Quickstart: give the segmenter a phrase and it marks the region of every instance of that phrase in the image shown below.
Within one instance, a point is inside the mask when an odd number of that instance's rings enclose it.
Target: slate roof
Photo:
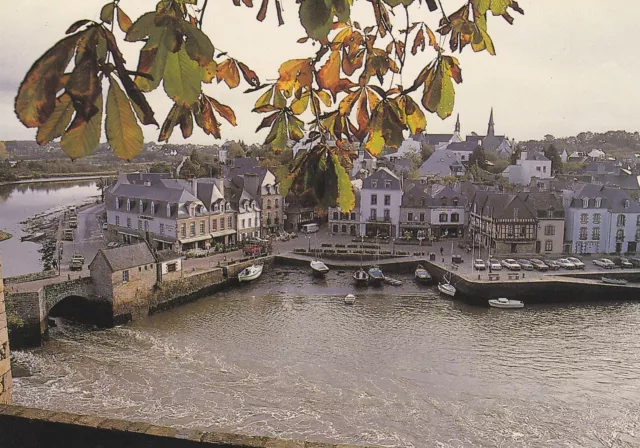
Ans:
[[[539,218],[564,218],[565,214],[563,204],[561,198],[557,195],[551,192],[524,192],[518,194],[522,199],[536,211]]]
[[[100,251],[106,260],[112,272],[119,271],[148,264],[156,263],[156,261],[154,256],[146,243],[140,243],[138,244],[122,246],[110,249],[100,249]]]
[[[449,142],[453,136],[453,134],[416,134],[411,136],[411,138],[421,143],[427,144],[434,147],[439,144]]]
[[[640,206],[637,201],[632,198],[627,191],[610,187],[591,184],[585,184],[582,188],[575,192],[571,201],[570,207],[577,208],[583,208],[583,202],[584,198],[588,198],[588,208],[596,208],[596,198],[601,198],[601,204],[600,208],[609,210],[614,213],[640,213]],[[628,208],[625,208],[625,201],[628,201]]]
[[[419,171],[420,175],[424,177],[430,175],[437,175],[446,176],[452,174],[452,168],[461,166],[453,152],[447,149],[436,151],[420,166]]]
[[[157,251],[156,254],[156,258],[158,262],[162,262],[167,261],[174,260],[182,258],[182,255],[170,249],[166,249],[168,250]]]
[[[616,187],[626,190],[640,190],[640,185],[638,177],[634,175],[618,174],[603,174],[594,176],[594,182],[602,183],[607,186]]]
[[[447,149],[453,151],[462,151],[473,152],[473,151],[478,145],[475,143],[471,141],[465,141],[461,142],[454,142],[449,144],[446,148]]]
[[[171,173],[144,173],[140,172],[138,173],[129,173],[125,174],[125,178],[130,184],[143,185],[147,182],[149,182],[152,184],[157,182],[163,179],[167,179],[171,178]]]
[[[524,206],[524,209],[518,215],[520,219],[524,219],[536,217],[537,213],[530,204],[526,202],[516,194],[490,192],[486,191],[477,191],[473,201],[476,206],[476,213],[487,215],[491,214],[493,219],[514,218],[509,214],[508,207],[513,201],[517,201],[519,205]]]
[[[528,152],[527,153],[526,160],[541,161],[548,161],[551,160],[547,158],[543,153],[535,151],[530,151]]]
[[[401,190],[401,182],[399,178],[387,168],[382,168],[363,180],[363,189],[393,190]],[[392,181],[391,182],[391,188],[386,188],[384,182],[388,180]],[[373,187],[372,180],[377,180],[377,184],[376,187]]]

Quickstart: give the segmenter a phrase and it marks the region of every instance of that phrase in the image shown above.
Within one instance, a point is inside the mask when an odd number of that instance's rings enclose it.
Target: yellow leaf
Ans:
[[[294,93],[299,97],[302,90],[310,90],[313,79],[313,63],[312,59],[294,59],[284,62],[279,69],[279,78],[277,82],[278,88],[282,90],[288,98]]]
[[[99,143],[101,131],[103,99],[101,93],[96,100],[95,104],[99,111],[87,122],[84,119],[81,114],[76,113],[74,118],[70,126],[63,135],[60,144],[63,150],[70,158],[74,159],[86,156],[90,154],[95,150]]]
[[[105,127],[107,139],[116,156],[122,159],[131,160],[140,153],[143,145],[143,134],[131,107],[130,101],[118,84],[112,77],[109,78],[110,86],[107,99],[106,110],[106,120]]]
[[[331,158],[334,168],[334,172],[337,178],[338,191],[338,195],[336,203],[343,213],[348,213],[352,211],[355,206],[355,196],[350,178],[347,172],[340,162],[340,161],[336,154],[331,153]]]
[[[308,92],[303,94],[302,95],[299,99],[294,100],[291,105],[291,109],[294,114],[299,115],[303,113],[307,109],[309,102],[310,95]]]
[[[36,140],[39,145],[43,145],[62,135],[71,120],[74,110],[71,98],[68,94],[64,94],[56,100],[56,106],[53,112],[45,123],[40,126],[37,133]]]

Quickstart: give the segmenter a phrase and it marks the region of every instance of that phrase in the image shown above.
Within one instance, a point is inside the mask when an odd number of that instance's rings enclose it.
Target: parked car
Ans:
[[[615,264],[611,260],[606,258],[601,258],[603,259],[597,259],[592,262],[597,266],[607,269],[613,269],[615,268]]]
[[[70,264],[70,270],[73,271],[82,270],[84,264],[78,261],[72,261]]]
[[[452,255],[452,263],[457,264],[462,264],[464,261],[461,255],[457,255],[456,254]]]
[[[106,222],[105,221],[102,225],[102,229],[106,231],[107,229],[108,231],[108,223]]]
[[[635,267],[640,267],[640,257],[636,256],[637,257],[633,257],[629,260],[633,265]]]
[[[119,246],[119,243],[115,242],[111,242],[107,244],[107,248],[112,249],[110,248],[115,248]]]
[[[530,261],[525,259],[519,259],[518,258],[517,263],[521,266],[522,270],[529,271],[533,271],[534,269],[534,267]]]
[[[634,266],[629,260],[629,259],[623,257],[619,257],[613,260],[613,261],[615,265],[620,267],[623,268],[633,268]]]
[[[547,271],[549,270],[549,266],[539,259],[532,259],[530,261],[534,268],[535,269],[539,271]]]
[[[560,266],[561,267],[565,269],[576,269],[576,268],[575,264],[574,264],[566,258],[560,258],[562,259],[558,259],[557,262]]]
[[[521,266],[513,259],[506,259],[501,261],[502,266],[510,270],[515,271],[519,271],[521,270]]]
[[[74,253],[72,256],[72,260],[71,258],[72,263],[75,262],[79,262],[82,266],[85,262],[85,256],[79,253]]]
[[[494,258],[490,258],[487,262],[487,266],[489,266],[492,271],[498,271],[502,270],[502,266],[499,260],[498,260]]]
[[[555,271],[559,270],[561,266],[560,265],[556,260],[546,260],[545,263],[551,271]]]
[[[69,229],[67,229],[63,231],[62,239],[66,241],[73,241],[74,239],[74,237],[73,230]]]
[[[575,257],[568,257],[567,260],[574,264],[577,270],[578,269],[583,269],[585,268],[585,264],[579,259]]]
[[[481,271],[486,270],[487,267],[485,263],[482,259],[475,259],[473,265],[476,270],[477,270]]]

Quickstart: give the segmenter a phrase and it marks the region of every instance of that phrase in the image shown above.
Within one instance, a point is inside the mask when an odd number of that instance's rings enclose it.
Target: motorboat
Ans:
[[[318,259],[316,259],[311,261],[310,266],[312,270],[315,275],[322,276],[326,275],[329,271],[330,270],[328,266],[322,261]]]
[[[493,307],[509,309],[522,308],[524,307],[524,302],[517,300],[512,300],[505,298],[500,298],[496,299],[492,299],[488,300],[489,305]]]
[[[625,285],[629,282],[627,280],[621,279],[617,279],[605,277],[602,277],[601,280],[604,283],[616,285]]]
[[[369,268],[368,272],[369,278],[369,282],[376,285],[380,285],[384,280],[384,275],[382,271],[378,266],[374,265]]]
[[[424,284],[431,283],[433,279],[429,273],[422,265],[418,265],[415,271],[415,272],[414,276],[416,281]]]
[[[37,241],[41,239],[45,236],[45,232],[37,232],[37,233],[26,235],[21,237],[20,240],[23,241],[29,241],[33,242]]]
[[[366,284],[369,280],[369,275],[364,269],[360,268],[358,271],[354,272],[353,277],[357,285],[362,285]]]
[[[238,275],[238,280],[241,282],[248,282],[259,278],[262,273],[264,265],[260,264],[258,265],[252,265],[242,270]]]
[[[389,284],[393,286],[400,286],[402,285],[402,281],[397,279],[394,279],[389,277],[385,277],[384,280],[387,284]]]
[[[354,304],[356,299],[355,295],[351,294],[349,294],[345,296],[344,301],[345,304],[350,305]]]
[[[440,293],[447,295],[451,297],[454,297],[456,292],[456,288],[451,284],[450,279],[450,275],[448,279],[445,275],[438,285],[438,289]]]

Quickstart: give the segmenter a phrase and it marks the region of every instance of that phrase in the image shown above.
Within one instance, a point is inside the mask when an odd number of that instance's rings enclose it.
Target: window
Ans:
[[[620,214],[617,218],[617,226],[620,227],[624,227],[626,223],[626,217],[624,214]]]
[[[131,228],[131,218],[127,218],[127,228]]]
[[[630,202],[628,199],[624,201],[624,207],[625,209],[629,208],[630,204]]]
[[[371,197],[371,205],[377,205],[377,196],[376,194],[372,194]]]
[[[621,241],[624,240],[624,230],[622,229],[618,229],[616,233],[616,239],[617,241]]]
[[[543,169],[543,173],[546,173],[546,166],[544,166]]]
[[[181,235],[183,238],[186,237],[186,224],[184,223],[182,224],[181,225]]]
[[[596,241],[600,240],[600,228],[598,227],[594,227],[592,230],[592,240],[596,240]]]
[[[120,217],[118,216],[115,217],[115,222],[116,226],[119,226],[120,224]]]
[[[130,199],[127,199],[127,211],[131,211],[131,204]]]
[[[145,220],[144,223],[144,229],[145,231],[149,231],[149,221]]]
[[[640,229],[639,227],[636,231],[636,241],[639,241],[640,239]]]
[[[636,225],[640,227],[640,215],[637,216]]]
[[[390,189],[391,187],[391,181],[389,180],[385,180],[385,189]]]
[[[546,236],[547,235],[555,235],[555,226],[553,225],[546,225],[544,231]]]
[[[518,218],[519,210],[518,208],[514,208],[513,211],[513,218],[516,219]]]
[[[139,272],[143,271],[142,270],[142,268],[140,265],[139,267]],[[145,266],[145,270],[147,270],[146,264]]]
[[[144,210],[144,204],[142,200],[139,200],[139,213],[142,214]]]
[[[372,188],[377,188],[377,180],[372,180],[371,183]]]
[[[212,211],[215,212],[219,211],[219,207],[218,204],[213,204]]]
[[[338,233],[338,225],[336,224],[335,223],[332,227],[332,232],[334,233]]]
[[[354,221],[356,220],[356,214],[357,213],[353,212],[351,214],[351,220]]]
[[[212,230],[213,232],[217,231],[217,223],[218,223],[217,219],[213,219],[212,222]],[[224,220],[223,221],[224,223]]]
[[[248,227],[252,227],[252,218],[248,218]]]
[[[193,222],[191,223],[190,224],[190,236],[195,236],[196,232],[195,223]]]
[[[423,208],[425,205],[425,198],[421,198],[420,203],[420,204]]]
[[[541,167],[539,166],[537,166],[536,169],[536,171],[541,171]]]
[[[384,209],[383,211],[383,215],[385,220],[389,220],[390,218],[390,210],[388,209]]]
[[[411,212],[409,212],[407,216],[407,220],[409,221],[413,221],[413,213]]]
[[[267,208],[270,209],[271,209],[271,199],[267,199]]]
[[[595,213],[593,216],[593,223],[596,224],[600,224],[601,222],[601,214],[599,213]]]
[[[390,206],[391,204],[391,196],[389,195],[385,195],[384,198],[384,205],[386,206]]]
[[[167,217],[170,217],[171,215],[171,206],[172,205],[168,204],[166,206],[166,213]]]
[[[277,199],[274,199],[274,206],[277,210],[279,207],[279,199],[275,198]]]
[[[527,228],[526,226],[522,226],[521,229],[521,236],[526,236],[527,232]]]
[[[167,272],[176,272],[177,270],[177,263],[171,263],[167,265]]]
[[[220,230],[224,230],[225,228],[225,220],[224,218],[220,218]],[[229,222],[231,222],[231,216],[229,219]],[[232,227],[230,226],[229,226],[230,228]]]
[[[586,213],[582,213],[580,216],[580,223],[583,224],[587,224],[588,222],[588,214]]]
[[[245,227],[245,219],[242,219],[241,224],[241,228],[244,229]]]
[[[333,212],[333,220],[338,220],[339,218],[339,213],[337,212]]]
[[[550,240],[546,240],[545,243],[545,251],[549,252],[553,250],[553,241]]]
[[[459,202],[459,198],[458,197],[454,197],[453,200],[453,205],[456,206],[457,206]]]
[[[229,229],[233,229],[233,221],[231,216],[229,216],[228,219],[228,227]],[[223,225],[220,227],[224,227],[224,222],[223,220],[222,223]]]
[[[142,220],[138,219],[138,230],[142,230],[143,227]]]
[[[159,233],[162,235],[164,235],[165,231],[165,227],[163,223],[160,223],[159,226]]]
[[[420,213],[420,221],[423,222],[425,221],[425,213]]]
[[[600,208],[601,207],[602,199],[600,198],[596,198],[595,201],[595,206],[596,208]]]
[[[459,221],[459,214],[457,213],[452,213],[451,216],[451,220],[452,224],[453,222],[458,223]]]
[[[150,212],[152,216],[155,215],[155,204],[152,200],[150,208]]]
[[[374,221],[377,219],[377,210],[375,209],[371,209],[370,212],[370,218],[373,222]]]
[[[447,199],[446,197],[442,197],[440,202],[442,206],[446,206],[447,204]]]
[[[115,202],[115,206],[116,210],[120,209],[120,202],[119,198],[116,197]]]
[[[124,284],[128,283],[129,281],[129,272],[128,270],[124,270],[123,272],[122,270],[122,280]]]
[[[205,223],[206,222],[202,221],[200,223],[200,234],[204,234],[205,232]]]
[[[583,208],[588,208],[589,206],[589,199],[587,198],[583,198]]]
[[[580,227],[579,234],[579,239],[582,240],[587,240],[587,231],[588,231],[587,227]]]
[[[440,213],[439,218],[439,222],[448,222],[448,215],[445,213]]]
[[[342,225],[342,233],[346,233],[347,231],[347,227],[346,225]]]

